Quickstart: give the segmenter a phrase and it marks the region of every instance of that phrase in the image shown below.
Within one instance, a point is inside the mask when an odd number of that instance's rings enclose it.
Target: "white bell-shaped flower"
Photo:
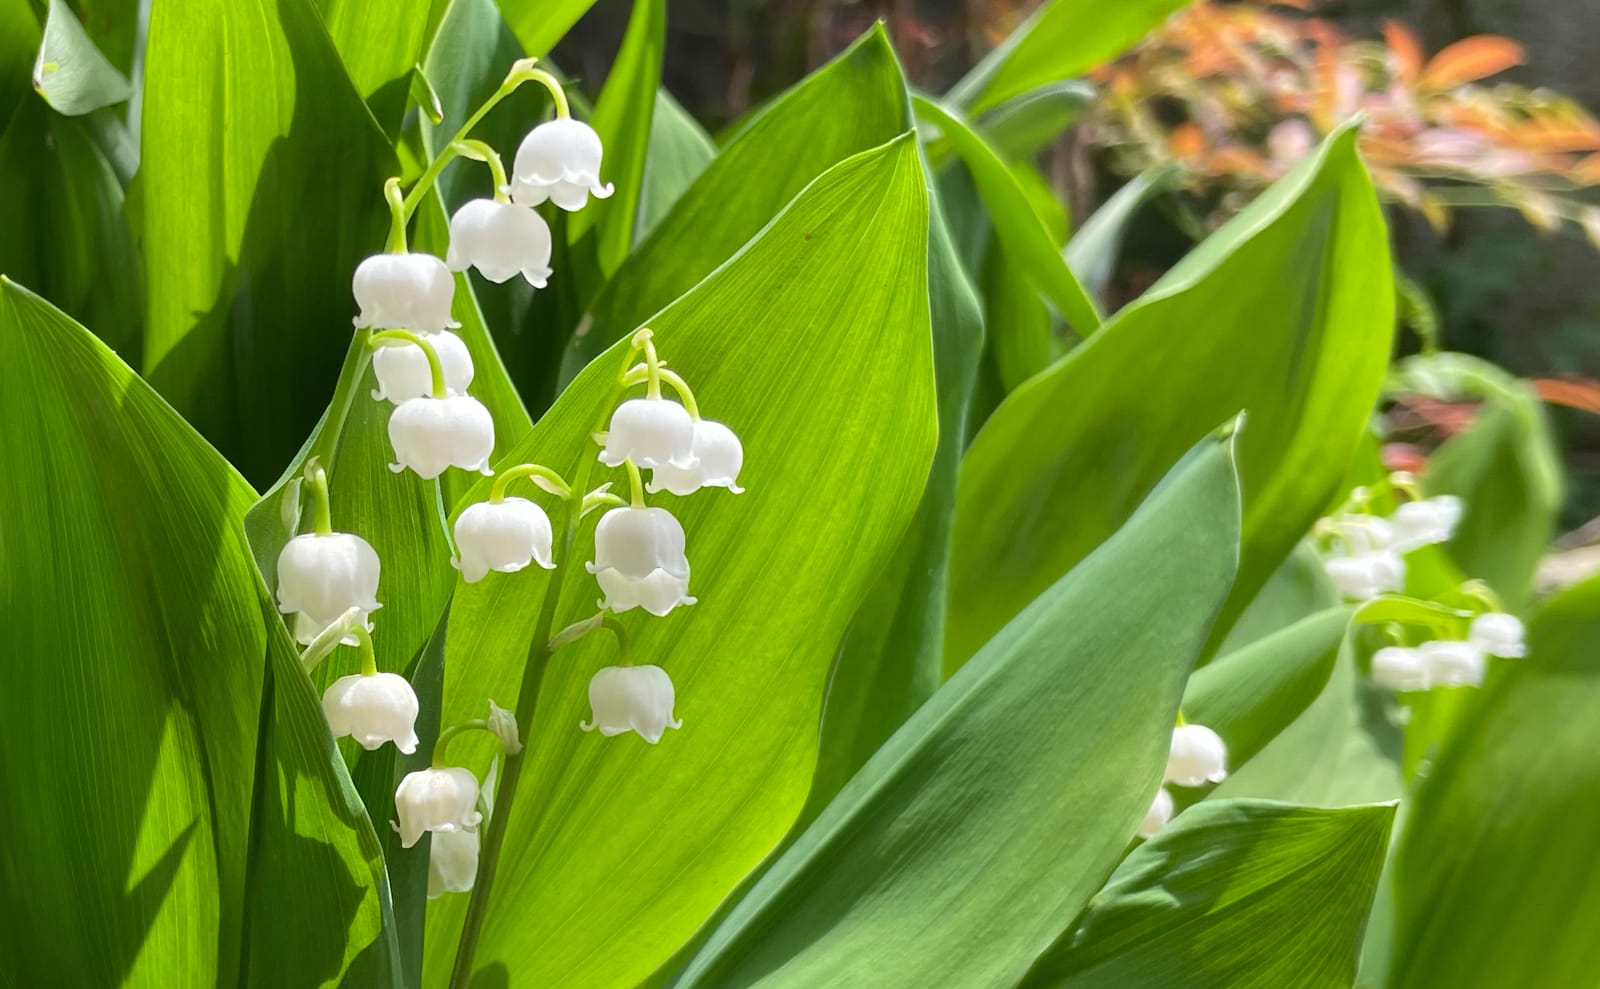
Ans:
[[[1452,495],[1442,495],[1422,500],[1409,502],[1399,506],[1389,519],[1393,532],[1393,549],[1400,553],[1406,553],[1423,546],[1445,542],[1450,539],[1462,515],[1462,500]]]
[[[469,584],[480,580],[490,571],[509,573],[521,570],[536,560],[543,569],[553,569],[552,552],[553,535],[551,522],[543,508],[530,500],[512,496],[497,502],[485,501],[472,504],[462,511],[455,524],[454,534],[458,555],[452,562]]]
[[[419,332],[435,332],[460,326],[450,315],[455,280],[443,261],[429,254],[374,254],[362,261],[354,273],[353,291],[361,312],[355,319],[355,326],[377,329],[404,329]]]
[[[450,466],[490,474],[489,462],[494,446],[494,423],[491,415],[483,404],[471,396],[459,395],[439,399],[424,397],[407,400],[395,408],[388,421],[388,434],[398,462],[389,468],[397,473],[409,468],[426,480],[435,478]]]
[[[687,594],[690,569],[685,553],[685,535],[681,525],[671,513],[661,507],[626,507],[613,508],[602,517],[595,531],[595,560],[586,564],[586,570],[596,576],[605,597],[600,606],[619,614],[639,606],[657,616],[664,616],[676,606],[694,604],[696,599]]]
[[[374,549],[361,537],[349,533],[309,534],[292,537],[280,552],[277,563],[278,606],[281,613],[297,613],[295,632],[298,641],[305,645],[351,608],[359,608],[362,622],[368,615],[382,606],[376,599],[381,563]]]
[[[1145,839],[1151,838],[1169,823],[1174,813],[1174,799],[1164,787],[1159,789],[1150,807],[1140,824],[1137,833],[1140,838]]]
[[[1431,685],[1431,671],[1427,659],[1420,650],[1398,646],[1390,646],[1378,650],[1373,656],[1371,662],[1371,675],[1374,682],[1381,686],[1398,691],[1416,691],[1428,689]]]
[[[600,137],[588,124],[569,118],[557,118],[537,126],[523,139],[516,154],[510,188],[513,199],[519,206],[532,207],[549,200],[568,212],[582,209],[591,194],[598,199],[608,198],[614,192],[611,183],[601,183],[600,176],[603,149]]]
[[[614,412],[599,461],[607,467],[617,467],[630,460],[639,468],[652,469],[668,466],[688,470],[698,466],[694,452],[695,422],[680,403],[661,398],[638,398],[623,402]]]
[[[1486,657],[1478,647],[1467,641],[1441,640],[1424,643],[1417,648],[1427,667],[1430,685],[1444,687],[1479,686],[1483,681],[1486,668]]]
[[[397,788],[394,800],[402,846],[408,848],[414,846],[424,832],[441,833],[476,828],[482,817],[476,808],[478,797],[478,781],[471,771],[461,767],[426,768],[405,776]]]
[[[387,400],[397,405],[409,399],[432,396],[432,377],[430,365],[422,349],[414,344],[396,344],[377,347],[372,356],[372,363],[379,387],[370,393],[375,400]],[[434,349],[439,359],[448,391],[453,394],[465,394],[474,377],[474,367],[470,352],[460,337],[448,330],[420,334]]]
[[[666,729],[681,727],[681,722],[673,717],[675,698],[673,683],[667,673],[658,666],[604,667],[594,675],[588,688],[593,720],[579,724],[583,731],[597,730],[608,737],[634,730],[651,745],[657,743]]]
[[[473,888],[479,861],[480,835],[475,828],[436,832],[430,841],[429,862],[428,898],[433,899],[448,893],[468,892]]]
[[[551,274],[552,234],[546,221],[531,208],[485,199],[467,201],[452,217],[449,230],[450,242],[445,263],[454,272],[476,267],[485,279],[502,284],[520,273],[534,288],[545,288]]]
[[[1334,516],[1327,520],[1329,527],[1339,538],[1345,549],[1345,555],[1358,555],[1386,550],[1392,546],[1395,537],[1393,527],[1389,521],[1374,515],[1359,513],[1347,513]]]
[[[647,490],[654,493],[664,490],[680,496],[691,494],[703,487],[724,487],[737,494],[744,490],[736,482],[744,459],[742,445],[736,434],[727,426],[713,421],[695,420],[691,454],[698,462],[696,466],[686,469],[667,464],[655,467]]]
[[[657,617],[665,617],[674,607],[694,605],[698,599],[688,594],[688,577],[674,577],[661,569],[644,578],[628,578],[613,570],[602,570],[595,576],[604,596],[598,603],[599,607],[617,614],[623,613],[638,607]]]
[[[1183,724],[1174,728],[1171,738],[1169,757],[1165,775],[1165,780],[1180,786],[1198,786],[1208,782],[1219,783],[1227,778],[1227,751],[1223,740],[1210,728],[1197,724]]]
[[[1366,600],[1386,592],[1398,591],[1403,588],[1406,570],[1405,561],[1399,554],[1389,551],[1366,552],[1355,556],[1337,556],[1324,560],[1325,571],[1331,582],[1344,598],[1354,600]]]
[[[418,699],[410,683],[404,677],[393,673],[379,672],[371,674],[358,674],[341,677],[329,686],[323,697],[324,711],[334,737],[351,736],[367,750],[375,750],[386,742],[393,742],[402,753],[412,754],[419,743],[414,728],[419,709]]]
[[[1480,614],[1473,620],[1469,629],[1468,640],[1481,651],[1489,655],[1505,658],[1518,658],[1526,656],[1525,631],[1523,623],[1513,615],[1496,612]]]

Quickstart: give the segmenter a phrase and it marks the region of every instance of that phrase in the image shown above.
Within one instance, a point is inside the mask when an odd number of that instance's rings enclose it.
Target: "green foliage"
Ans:
[[[110,63],[89,38],[65,0],[50,0],[39,50],[34,69],[34,86],[52,108],[65,115],[78,116],[124,101],[130,96],[131,88],[127,78]]]

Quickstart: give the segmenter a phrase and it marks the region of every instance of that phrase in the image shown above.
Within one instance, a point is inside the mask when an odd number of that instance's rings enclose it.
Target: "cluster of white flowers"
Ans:
[[[1365,513],[1341,513],[1320,521],[1317,531],[1331,543],[1323,566],[1335,588],[1348,600],[1366,600],[1384,593],[1403,589],[1406,572],[1405,555],[1421,547],[1450,540],[1462,513],[1462,501],[1454,496],[1442,496],[1404,502],[1387,518]],[[1357,491],[1358,499],[1366,493]]]
[[[1174,728],[1170,741],[1169,758],[1163,782],[1184,787],[1195,787],[1222,782],[1228,776],[1226,744],[1214,730],[1199,724],[1181,723]],[[1171,820],[1175,809],[1173,797],[1164,784],[1158,791],[1137,832],[1139,837],[1147,839],[1153,836]]]
[[[1414,647],[1390,646],[1376,650],[1371,661],[1371,678],[1380,686],[1403,692],[1426,690],[1437,687],[1480,686],[1484,679],[1488,657],[1519,658],[1526,655],[1523,623],[1514,616],[1500,612],[1485,612],[1473,618],[1464,639],[1449,638],[1426,641]]]

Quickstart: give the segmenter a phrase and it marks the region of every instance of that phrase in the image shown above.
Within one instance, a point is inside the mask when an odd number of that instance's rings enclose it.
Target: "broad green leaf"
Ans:
[[[983,260],[980,280],[987,333],[987,354],[1003,396],[1050,365],[1053,347],[1053,326],[1050,311],[1027,274],[992,240]]]
[[[1029,160],[1060,136],[1092,104],[1097,92],[1091,84],[1078,80],[1048,84],[1010,99],[985,112],[978,120],[979,130],[1006,160]]]
[[[1121,857],[1159,782],[1181,690],[1232,578],[1237,557],[1239,500],[1231,440],[1207,439],[1159,486],[1128,524],[1070,574],[1039,596],[898,731],[723,921],[678,984],[683,987],[869,985],[881,988],[1014,985],[1102,883]]]
[[[1122,53],[1158,25],[1173,12],[1187,5],[1188,0],[1125,0],[1112,4],[1087,3],[1082,0],[1050,0],[966,75],[948,94],[948,102],[975,114],[1043,85],[1072,78]]]
[[[1208,801],[1186,811],[1126,859],[1061,944],[1041,959],[1025,985],[1061,989],[1161,989],[1181,985],[1189,989],[1346,989],[1354,982],[1361,938],[1385,856],[1395,806],[1371,805],[1329,810],[1264,801]]]
[[[551,0],[535,3],[524,0],[498,0],[501,12],[509,28],[523,49],[530,55],[543,58],[593,4],[595,0]]]
[[[0,876],[4,901],[29,907],[11,913],[0,935],[0,964],[17,985],[320,985],[385,983],[394,951],[382,928],[388,897],[375,833],[360,810],[292,646],[272,619],[239,524],[254,496],[247,484],[123,363],[46,301],[0,278],[0,453],[19,481],[0,496],[0,539],[8,563],[0,582],[10,659],[0,712],[0,771],[8,791],[0,815],[7,837]]]
[[[674,680],[681,727],[652,749],[633,736],[605,739],[576,729],[588,715],[587,686],[593,671],[617,661],[613,644],[591,637],[558,652],[544,684],[515,806],[510,807],[506,842],[477,955],[479,972],[503,971],[511,986],[633,986],[668,958],[777,843],[801,809],[812,777],[823,688],[846,625],[873,579],[887,563],[918,503],[934,451],[936,422],[927,286],[928,224],[924,180],[912,134],[827,171],[730,263],[650,320],[663,358],[692,383],[705,414],[736,429],[746,450],[742,496],[714,490],[683,499],[658,497],[685,525],[698,603],[659,620],[635,611],[623,615],[634,660],[663,666]],[[486,697],[513,708],[536,614],[551,583],[547,571],[532,569],[458,587],[445,674],[445,724],[481,715]],[[622,355],[614,351],[588,367],[501,466],[531,459],[550,465],[585,489],[624,476],[598,468],[591,432],[608,417]],[[557,627],[593,615],[598,589],[579,563],[592,554],[592,522],[584,522],[561,583]],[[436,901],[429,909],[428,985],[438,985],[451,962],[465,897]],[[546,931],[537,954],[526,949],[529,930]]]
[[[1394,989],[1425,987],[1579,986],[1592,984],[1600,967],[1600,942],[1591,936],[1590,919],[1600,907],[1600,868],[1594,836],[1600,827],[1600,765],[1594,760],[1597,738],[1596,706],[1600,699],[1600,580],[1593,579],[1562,592],[1537,612],[1529,628],[1530,655],[1526,659],[1498,661],[1480,699],[1418,790],[1411,821],[1398,852],[1396,882],[1398,924],[1388,985]]]
[[[1316,613],[1339,604],[1341,599],[1327,578],[1321,556],[1310,542],[1302,542],[1284,561],[1256,594],[1217,649],[1216,656],[1225,656]]]
[[[1139,208],[1166,188],[1176,171],[1157,167],[1142,172],[1123,185],[1086,219],[1065,247],[1064,256],[1069,266],[1079,277],[1091,296],[1102,297],[1114,271],[1119,257],[1123,237],[1127,227]]]
[[[664,88],[657,91],[651,125],[636,236],[642,239],[661,221],[716,155],[716,148],[709,135]]]
[[[309,0],[197,0],[187,4],[155,3],[150,20],[142,117],[143,251],[147,273],[143,374],[249,479],[263,487],[279,474],[314,425],[333,390],[355,308],[349,285],[359,259],[382,245],[387,216],[380,189],[395,166],[387,141],[349,80]]]
[[[1115,530],[1153,484],[1205,427],[1243,408],[1248,416],[1239,445],[1245,516],[1241,574],[1215,632],[1219,638],[1333,498],[1358,447],[1383,376],[1393,329],[1387,236],[1368,176],[1356,154],[1353,130],[1344,131],[1195,250],[1150,290],[1061,360],[1007,397],[971,445],[963,466],[953,553],[952,610],[945,665],[953,670],[1020,609]]]
[[[328,32],[358,93],[367,101],[379,123],[391,137],[397,134],[407,107],[412,83],[412,70],[421,57],[428,32],[430,11],[434,0],[317,0]]]
[[[55,110],[65,115],[77,116],[127,100],[132,91],[127,78],[110,63],[89,37],[65,0],[50,0],[44,25],[42,42],[34,65],[33,86]]]
[[[562,366],[562,380],[570,380],[593,357],[703,279],[753,237],[809,182],[844,158],[889,141],[910,127],[902,76],[881,24],[758,114],[716,156],[668,214],[626,260],[593,303],[584,324],[572,340]]]

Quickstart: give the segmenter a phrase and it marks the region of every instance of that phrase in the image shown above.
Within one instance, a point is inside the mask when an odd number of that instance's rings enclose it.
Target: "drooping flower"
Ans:
[[[1140,823],[1137,833],[1140,838],[1145,839],[1151,838],[1169,823],[1174,813],[1174,799],[1164,787],[1158,790],[1151,806]]]
[[[480,835],[475,828],[436,832],[430,841],[429,860],[429,876],[427,897],[432,900],[447,893],[468,892],[473,888],[479,861]]]
[[[599,607],[619,613],[640,607],[657,616],[664,616],[677,606],[694,604],[696,599],[687,594],[690,569],[685,553],[685,535],[681,525],[671,513],[660,507],[628,507],[613,508],[602,517],[595,531],[595,560],[585,564],[588,572],[595,575],[605,596]]]
[[[589,124],[570,118],[558,118],[538,125],[523,139],[516,154],[510,192],[516,204],[527,207],[536,206],[548,199],[564,210],[576,211],[586,204],[590,195],[602,200],[613,193],[613,185],[599,181],[603,150],[601,139]]]
[[[451,561],[469,584],[481,580],[490,570],[506,573],[520,571],[536,560],[543,569],[553,569],[552,554],[553,533],[550,520],[544,509],[530,500],[513,496],[499,502],[485,501],[472,504],[462,511],[455,524],[454,534],[459,556]]]
[[[377,348],[371,358],[379,387],[371,392],[373,399],[387,400],[397,405],[409,399],[432,396],[432,378],[430,366],[422,349],[414,344],[392,344]],[[439,359],[448,391],[453,394],[465,394],[474,377],[474,367],[470,352],[460,337],[448,330],[420,334],[434,349]]]
[[[607,467],[618,467],[628,460],[644,470],[668,466],[688,470],[698,466],[694,452],[695,422],[680,403],[661,398],[638,398],[623,402],[613,413],[604,448],[599,455],[599,461]]]
[[[1470,625],[1468,639],[1471,643],[1486,654],[1504,658],[1518,658],[1526,656],[1525,632],[1523,623],[1513,615],[1496,612],[1489,612],[1477,616]]]
[[[472,396],[459,395],[443,398],[421,397],[408,400],[397,406],[389,418],[388,432],[397,462],[389,467],[397,473],[409,468],[426,480],[434,478],[450,467],[490,473],[489,462],[494,446],[494,423],[491,415],[484,405]]]
[[[395,806],[403,848],[413,847],[424,832],[444,833],[475,828],[481,820],[481,814],[475,809],[478,798],[478,781],[471,771],[461,767],[444,767],[414,771],[403,778],[395,793]]]
[[[1424,546],[1449,541],[1462,515],[1462,500],[1452,495],[1442,495],[1422,500],[1408,502],[1399,506],[1389,519],[1393,533],[1393,550],[1403,554]]]
[[[393,742],[402,753],[412,754],[419,743],[414,728],[419,709],[418,699],[408,680],[395,673],[379,672],[371,674],[358,674],[341,677],[329,686],[323,697],[324,711],[334,737],[351,736],[367,750],[375,750],[386,742]]]
[[[1398,691],[1415,691],[1428,689],[1431,685],[1431,671],[1426,657],[1417,649],[1395,646],[1390,646],[1378,650],[1373,656],[1371,662],[1371,673],[1373,681],[1381,686]]]
[[[360,610],[361,620],[381,606],[376,597],[380,571],[378,554],[363,538],[352,534],[335,532],[326,534],[307,533],[293,537],[280,552],[277,563],[279,612],[297,614],[294,632],[299,643],[309,644],[313,638],[353,607]]]
[[[742,445],[736,434],[724,424],[706,420],[698,420],[693,423],[693,439],[691,454],[698,462],[696,466],[686,469],[667,464],[655,467],[647,490],[653,493],[665,490],[677,495],[689,495],[703,487],[722,487],[741,494],[743,490],[736,481],[744,459]]]
[[[1404,584],[1406,568],[1404,559],[1396,553],[1385,550],[1362,553],[1354,556],[1335,556],[1324,560],[1325,571],[1331,582],[1343,597],[1353,600],[1367,600],[1382,593],[1402,590]]]
[[[594,675],[588,688],[593,720],[580,724],[583,731],[597,730],[606,737],[632,731],[651,744],[657,743],[666,729],[681,727],[681,722],[673,717],[675,698],[673,683],[667,673],[658,666],[604,667]]]
[[[485,279],[501,284],[520,273],[534,288],[545,288],[551,273],[552,236],[546,220],[531,208],[487,199],[467,201],[451,218],[449,231],[450,243],[446,258],[447,267],[456,272],[475,266]]]
[[[429,254],[375,254],[362,261],[354,273],[353,291],[361,313],[353,320],[357,328],[403,329],[426,333],[435,332],[460,326],[450,317],[455,281],[443,261]]]
[[[1449,640],[1439,640],[1424,643],[1417,648],[1425,663],[1429,680],[1432,685],[1446,687],[1481,686],[1486,669],[1486,657],[1478,647],[1467,641]]]
[[[1169,757],[1165,775],[1165,780],[1180,786],[1200,786],[1207,782],[1217,783],[1227,778],[1227,751],[1223,740],[1210,728],[1197,724],[1183,724],[1174,728],[1171,738]]]

